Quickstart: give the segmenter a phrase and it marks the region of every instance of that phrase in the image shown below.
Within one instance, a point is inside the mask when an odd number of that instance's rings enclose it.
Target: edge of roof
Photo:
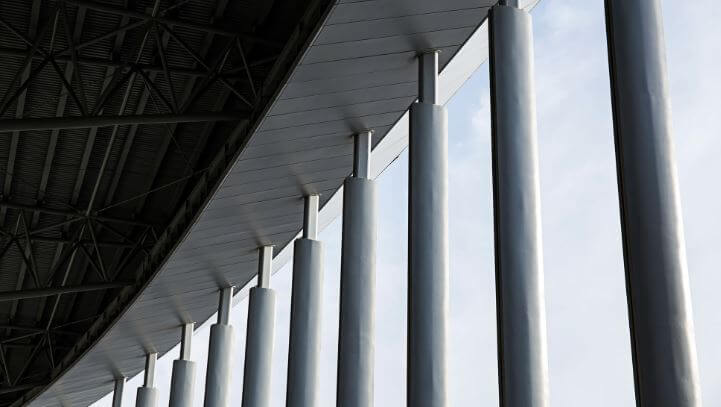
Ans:
[[[488,37],[488,20],[486,19],[461,47],[439,74],[439,100],[445,106],[469,78],[487,61],[489,52]],[[403,153],[408,147],[409,135],[408,110],[403,115],[373,149],[371,153],[371,178],[375,179]],[[337,218],[342,214],[343,185],[342,184],[320,210],[319,215],[319,232],[321,232]],[[293,246],[292,241],[278,251],[274,257],[272,274],[278,273],[293,257]],[[255,278],[234,294],[233,306],[247,297],[250,288],[255,285]],[[527,0],[524,9],[530,12],[541,0]],[[298,232],[296,238],[302,237],[302,231]]]

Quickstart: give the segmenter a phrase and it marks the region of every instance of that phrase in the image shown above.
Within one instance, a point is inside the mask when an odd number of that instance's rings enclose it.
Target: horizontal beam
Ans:
[[[148,14],[141,12],[87,0],[67,0],[65,2],[97,11],[120,16],[148,21],[156,21],[170,26],[181,27],[192,30],[219,35],[227,37],[238,37],[249,41],[276,47],[282,46],[282,43],[257,36],[253,34],[226,29],[218,26],[201,24],[186,20],[157,16],[154,17]]]
[[[32,131],[68,129],[81,129],[85,128],[130,125],[170,124],[204,122],[233,121],[247,119],[247,113],[239,112],[210,112],[206,113],[174,114],[152,114],[117,116],[96,116],[37,118],[31,118],[0,120],[0,132]]]
[[[27,384],[23,384],[14,386],[0,386],[0,394],[6,394],[18,392],[25,391],[35,388],[35,387],[45,385],[42,383],[31,383]]]
[[[9,342],[11,343],[3,343],[3,347],[9,351],[13,349],[33,349],[37,346],[36,343]],[[53,344],[53,349],[60,350],[66,350],[71,348],[71,345]]]
[[[77,242],[84,246],[97,244],[98,247],[130,248],[135,247],[135,244],[125,242],[103,241],[99,241],[95,242],[89,239],[82,239],[84,240]],[[33,242],[49,243],[60,244],[74,244],[76,240],[64,238],[45,237],[37,236],[31,236],[30,240]],[[21,235],[16,235],[15,238],[19,241],[25,241],[25,236]]]
[[[40,328],[27,326],[23,326],[10,324],[0,324],[0,330],[18,330],[30,332],[35,333],[42,333],[46,332],[45,330]]]
[[[79,336],[81,333],[71,331],[63,330],[55,328],[50,328],[50,331],[43,328],[27,326],[10,324],[0,324],[0,330],[10,330],[23,331],[31,333],[47,333],[60,335],[73,336]]]
[[[46,297],[56,295],[76,293],[121,288],[131,285],[131,283],[117,282],[115,283],[101,283],[76,286],[55,287],[49,288],[32,289],[4,292],[0,292],[0,302]]]
[[[101,67],[119,69],[128,69],[135,68],[148,73],[164,73],[162,66],[155,65],[126,63],[107,59],[84,56],[78,56],[75,61],[80,65]],[[168,69],[170,73],[198,77],[205,77],[209,75],[206,70],[189,69],[170,65]],[[27,58],[29,50],[25,48],[20,48],[0,47],[0,56]],[[51,59],[58,63],[63,63],[72,62],[72,57],[69,55],[54,55]],[[32,54],[32,59],[43,61],[47,59],[47,57],[37,52]]]
[[[121,218],[106,216],[94,215],[86,216],[78,210],[67,209],[67,210],[50,208],[42,206],[27,205],[8,201],[0,201],[0,208],[4,208],[27,211],[36,211],[44,214],[68,217],[82,219],[88,219],[101,222],[125,224],[134,226],[145,227],[152,226],[149,224],[144,222]],[[0,120],[0,124],[4,121]]]
[[[36,236],[30,235],[29,241],[37,243],[66,244],[79,244],[85,246],[112,247],[113,248],[132,248],[136,246],[135,243],[115,241],[84,239],[79,241],[76,239],[62,238],[56,237]],[[0,228],[0,241],[7,238],[15,239],[19,242],[24,242],[28,240],[26,234],[14,234]],[[65,223],[60,223],[57,228],[65,227]]]
[[[74,61],[80,65],[128,70],[133,69],[139,70],[147,73],[164,74],[165,71],[162,66],[147,64],[137,64],[79,55]],[[207,70],[195,69],[171,65],[168,65],[168,73],[187,77],[204,78],[211,75]],[[26,48],[18,48],[0,47],[0,56],[26,58],[30,51]],[[221,73],[218,77],[227,79],[238,78],[242,79],[246,77],[245,70],[245,66],[227,70]],[[272,62],[276,60],[278,56],[274,55],[269,57],[260,59],[248,63],[251,68]],[[57,54],[51,58],[58,63],[64,63],[73,62],[71,55]],[[32,60],[45,61],[46,57],[37,52],[32,54]]]

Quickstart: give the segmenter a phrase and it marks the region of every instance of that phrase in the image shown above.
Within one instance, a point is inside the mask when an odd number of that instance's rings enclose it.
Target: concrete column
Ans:
[[[409,252],[408,335],[407,406],[412,407],[439,407],[448,406],[447,384],[447,345],[449,304],[448,213],[447,136],[447,115],[445,107],[437,104],[438,53],[430,52],[419,56],[420,91],[419,101],[411,106],[410,113],[409,167]]]
[[[337,406],[350,407],[373,407],[374,397],[375,289],[376,204],[374,180],[369,179],[371,136],[372,132],[363,132],[355,136],[354,174],[344,181],[341,276],[337,390]]]
[[[229,325],[229,321],[233,287],[228,287],[220,290],[220,297],[217,323],[212,325],[210,331],[208,361],[206,375],[204,407],[228,407],[230,389],[231,367],[234,337],[233,327]]]
[[[195,367],[195,362],[190,360],[191,343],[194,327],[194,323],[189,323],[182,326],[182,334],[180,358],[173,362],[169,404],[170,407],[188,407],[192,406],[194,389]]]
[[[529,13],[515,7],[497,5],[492,8],[490,15],[490,41],[492,120],[492,146],[495,247],[499,378],[500,404],[504,407],[544,407],[549,405],[546,328],[541,231],[540,191],[538,170],[537,138],[533,65],[532,23]]]
[[[643,407],[682,407],[701,406],[701,399],[679,190],[672,141],[670,95],[666,63],[661,6],[659,0],[606,0],[606,15],[621,220],[622,226],[629,316],[632,344],[637,405]]]
[[[242,407],[268,407],[270,403],[271,375],[275,316],[275,292],[269,287],[272,264],[273,250],[272,246],[266,246],[259,249],[259,262],[258,285],[250,290],[244,376]]]
[[[305,197],[304,238],[297,239],[294,244],[290,331],[286,405],[290,407],[315,407],[318,403],[318,370],[321,342],[321,318],[323,273],[322,262],[323,253],[321,242],[317,240],[317,231],[319,198],[318,194]]]
[[[124,389],[126,378],[124,377],[119,377],[115,379],[114,390],[112,402],[112,407],[122,407],[122,401]]]
[[[149,353],[146,357],[146,362],[144,376],[144,385],[137,390],[136,407],[153,407],[157,406],[158,392],[154,386],[155,374],[155,367],[157,359],[157,353]]]

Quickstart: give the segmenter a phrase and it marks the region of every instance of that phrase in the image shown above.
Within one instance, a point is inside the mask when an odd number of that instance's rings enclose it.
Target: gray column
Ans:
[[[530,15],[526,11],[513,7],[497,5],[490,12],[490,53],[492,117],[492,143],[497,319],[500,405],[504,407],[544,407],[549,405],[546,328],[541,234],[540,191],[538,171],[537,138],[533,68],[532,24]]]
[[[408,338],[407,405],[414,407],[440,407],[448,405],[447,384],[447,349],[449,298],[448,224],[447,115],[445,107],[437,104],[438,53],[433,52],[419,55],[420,90],[419,101],[410,107],[409,172],[409,223]]]
[[[369,179],[371,136],[371,132],[364,132],[355,136],[354,174],[344,181],[341,276],[337,387],[337,406],[350,407],[370,407],[374,405],[374,392],[375,300],[376,205],[374,180]]]
[[[680,201],[672,138],[669,88],[660,4],[659,0],[606,0],[606,15],[618,178],[629,315],[632,343],[637,405],[644,407],[680,407],[701,406],[701,399]]]
[[[272,264],[273,250],[272,246],[266,246],[259,249],[260,254],[259,259],[258,286],[251,288],[250,292],[247,333],[242,402],[242,407],[268,407],[270,403],[271,375],[275,316],[275,292],[269,287]]]
[[[210,331],[208,361],[206,374],[204,407],[228,407],[230,388],[231,368],[234,337],[233,327],[229,325],[229,320],[233,287],[229,287],[221,289],[217,323],[212,325]]]
[[[121,377],[116,378],[114,385],[114,389],[112,403],[112,407],[122,407],[122,401],[124,389],[126,378],[121,376]]]
[[[192,406],[194,389],[195,367],[195,362],[190,360],[191,343],[194,327],[193,323],[183,324],[182,331],[180,358],[173,363],[169,403],[169,407],[188,407]]]
[[[154,386],[155,374],[155,367],[157,359],[157,353],[149,353],[146,357],[146,362],[144,376],[144,385],[137,390],[136,407],[153,407],[157,406],[158,392]]]
[[[317,240],[319,195],[305,196],[305,211],[303,237],[295,241],[294,246],[289,350],[286,406],[291,407],[315,407],[318,403],[318,370],[321,342],[321,317],[323,272],[322,265],[323,250],[321,242]]]

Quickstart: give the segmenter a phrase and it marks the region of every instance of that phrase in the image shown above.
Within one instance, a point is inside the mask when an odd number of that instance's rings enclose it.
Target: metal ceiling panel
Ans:
[[[411,65],[406,65],[394,70],[383,71],[383,75],[369,76],[365,74],[351,75],[343,77],[325,78],[304,81],[297,79],[287,85],[279,101],[307,96],[324,95],[345,92],[353,93],[359,89],[368,90],[379,87],[401,83],[416,82],[412,74],[415,68]]]
[[[398,36],[403,36],[429,33],[437,31],[461,28],[477,27],[477,22],[483,19],[487,11],[487,7],[480,7],[473,9],[464,8],[464,9],[410,16],[361,21],[353,23],[327,24],[316,40],[315,45],[321,45]]]

